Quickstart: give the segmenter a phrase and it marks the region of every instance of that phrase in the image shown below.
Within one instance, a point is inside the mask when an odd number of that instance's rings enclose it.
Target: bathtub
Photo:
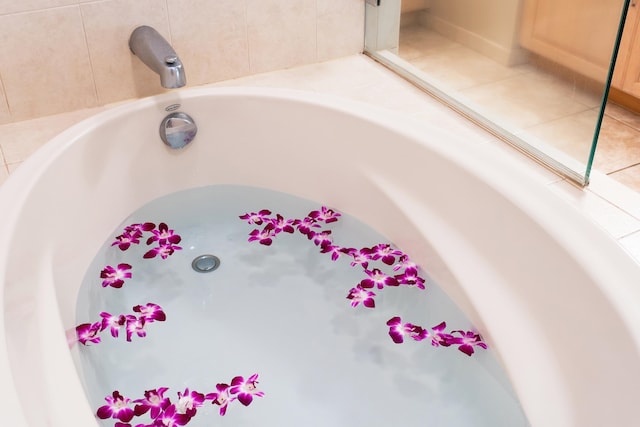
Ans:
[[[640,268],[606,234],[530,176],[498,155],[461,140],[453,129],[443,129],[436,123],[420,123],[364,104],[303,92],[238,88],[204,88],[173,92],[119,106],[90,118],[55,137],[19,168],[0,189],[0,279],[2,308],[0,350],[0,424],[9,426],[96,426],[95,409],[88,406],[73,360],[77,347],[69,350],[64,332],[74,328],[76,300],[85,269],[107,237],[126,216],[149,201],[173,192],[211,184],[234,184],[268,188],[324,203],[364,221],[412,255],[468,316],[500,359],[532,427],[624,426],[636,423],[640,378]],[[169,109],[189,113],[200,127],[194,143],[181,150],[171,150],[160,141],[157,128]]]

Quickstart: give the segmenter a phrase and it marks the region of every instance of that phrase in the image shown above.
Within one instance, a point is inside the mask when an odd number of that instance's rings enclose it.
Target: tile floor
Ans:
[[[455,128],[468,142],[492,154],[503,156],[520,167],[527,174],[581,212],[606,232],[640,263],[640,193],[632,190],[598,171],[593,172],[591,183],[586,189],[579,188],[526,156],[429,96],[375,61],[363,55],[355,55],[336,60],[240,78],[219,83],[211,86],[249,86],[285,88],[349,98],[419,120],[437,124],[444,127]],[[30,155],[55,135],[76,123],[111,107],[111,106],[87,109],[0,126],[0,184],[4,182]]]
[[[510,127],[521,129],[515,134],[526,140],[542,140],[584,165],[587,161],[601,99],[600,92],[581,88],[532,65],[504,66],[470,49],[440,35],[419,24],[413,24],[401,27],[399,56],[443,85],[472,103],[488,117],[495,117],[497,121],[509,123]],[[601,172],[636,191],[640,191],[640,116],[630,112],[610,102],[606,107],[593,166],[594,170]]]

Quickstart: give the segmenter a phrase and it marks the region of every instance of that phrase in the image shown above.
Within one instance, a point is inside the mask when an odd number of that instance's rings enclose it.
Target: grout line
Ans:
[[[609,172],[605,175],[609,175],[626,170],[627,169],[640,165],[640,161],[639,163],[635,163],[621,168],[613,171],[611,172]]]
[[[164,0],[165,10],[165,18],[166,20],[169,33],[169,38],[168,42],[173,46],[174,45],[173,34],[171,23],[169,10],[169,6],[167,0]]]
[[[252,61],[251,46],[249,34],[248,10],[247,0],[242,0],[244,4],[244,24],[245,36],[247,47],[247,58],[248,70],[250,76],[253,72],[254,73]]]
[[[83,5],[79,4],[77,6],[79,10],[80,15],[83,34],[84,41],[90,68],[93,87],[96,105],[100,105],[101,101],[98,93],[96,80],[95,77],[94,67],[93,60],[89,46],[89,42],[86,29],[85,22],[85,16],[83,12]]]

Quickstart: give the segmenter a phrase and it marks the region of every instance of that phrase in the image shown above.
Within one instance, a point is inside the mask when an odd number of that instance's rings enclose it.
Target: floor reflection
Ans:
[[[482,109],[483,115],[498,117],[509,121],[521,138],[541,140],[555,149],[584,164],[588,159],[590,144],[599,110],[602,89],[574,80],[568,80],[549,72],[547,67],[538,67],[530,64],[508,67],[500,64],[419,24],[401,26],[399,53],[401,58]],[[593,168],[640,192],[640,116],[609,102],[606,109]]]

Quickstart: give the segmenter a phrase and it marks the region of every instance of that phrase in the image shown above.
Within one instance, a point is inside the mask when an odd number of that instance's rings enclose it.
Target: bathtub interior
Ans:
[[[16,389],[29,425],[63,425],[69,418],[67,401],[75,402],[74,419],[89,425],[95,422],[64,340],[65,330],[74,327],[76,301],[83,274],[104,241],[126,216],[151,200],[177,191],[213,184],[232,184],[266,188],[321,202],[365,222],[407,252],[427,271],[479,329],[501,361],[532,425],[595,425],[630,419],[634,386],[640,379],[636,333],[629,326],[633,311],[629,304],[639,300],[632,283],[638,279],[638,268],[605,235],[515,167],[458,139],[454,132],[415,122],[354,103],[301,93],[231,89],[182,91],[139,101],[105,112],[59,135],[19,169],[0,190],[0,197],[12,202],[0,221],[6,244],[0,248],[7,350]],[[168,105],[177,104],[195,119],[200,131],[192,145],[175,152],[161,144],[156,131]],[[610,364],[611,350],[616,352],[616,364]],[[607,369],[591,369],[606,363]]]
[[[222,422],[239,426],[268,421],[274,425],[352,425],[355,418],[363,425],[388,425],[396,423],[399,412],[404,426],[445,426],[456,425],[529,427],[508,379],[492,352],[478,348],[471,358],[454,347],[434,349],[428,341],[396,345],[389,339],[386,321],[394,316],[434,326],[445,320],[449,329],[473,329],[469,321],[425,271],[420,271],[427,289],[406,286],[375,290],[376,309],[351,306],[346,296],[350,288],[364,279],[361,266],[351,266],[349,255],[333,260],[300,232],[277,234],[269,246],[247,241],[248,232],[257,227],[239,219],[239,214],[269,208],[286,219],[299,218],[320,208],[317,202],[261,188],[231,185],[212,185],[173,193],[150,202],[124,220],[103,245],[87,270],[78,296],[77,323],[94,321],[98,313],[132,313],[133,306],[151,301],[160,305],[168,319],[147,324],[145,337],[132,336],[130,342],[125,341],[123,328],[115,339],[103,330],[99,345],[79,346],[76,364],[91,408],[103,406],[105,395],[116,389],[129,398],[161,385],[168,388],[164,395],[175,401],[176,392],[187,388],[207,394],[219,378],[229,382],[234,372],[260,372],[259,387],[267,394],[246,410],[237,403],[230,404]],[[143,259],[143,255],[157,243],[133,245],[123,251],[111,242],[129,224],[149,223],[164,222],[181,237],[180,248],[168,257]],[[334,244],[360,248],[388,242],[379,233],[349,215],[341,214],[339,219],[316,230],[331,230]],[[118,289],[102,288],[99,273],[105,265],[130,264],[134,276]],[[202,253],[218,254],[221,263],[217,270],[204,274],[192,270],[190,261]],[[216,408],[205,404],[188,425],[211,425],[218,416]],[[371,260],[367,269],[393,270],[382,262]],[[131,424],[146,420],[146,414]]]

